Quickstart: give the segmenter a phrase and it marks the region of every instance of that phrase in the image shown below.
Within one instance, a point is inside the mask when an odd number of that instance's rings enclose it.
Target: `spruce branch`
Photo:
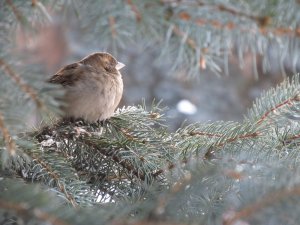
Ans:
[[[26,174],[26,179],[38,180],[53,188],[57,189],[58,193],[65,199],[74,207],[89,205],[94,205],[96,201],[95,197],[96,195],[94,191],[91,187],[86,180],[81,180],[70,159],[66,152],[62,151],[54,151],[55,144],[52,139],[47,139],[46,141],[41,143],[41,148],[28,150],[25,152],[31,157],[32,161],[31,167]],[[53,144],[50,145],[48,144],[53,142]],[[43,150],[41,153],[41,149]]]
[[[138,38],[152,36],[146,40],[161,46],[162,57],[165,56],[176,62],[174,69],[179,68],[188,64],[186,68],[190,68],[187,74],[194,74],[199,72],[198,69],[211,69],[219,75],[222,70],[219,64],[223,60],[225,73],[228,66],[226,60],[229,56],[234,48],[237,47],[242,61],[243,54],[249,50],[255,55],[258,53],[263,55],[267,63],[270,57],[266,53],[269,47],[269,42],[277,45],[280,50],[279,54],[283,54],[281,50],[289,48],[297,42],[300,34],[300,30],[296,25],[298,4],[294,2],[286,3],[290,8],[288,19],[280,23],[279,18],[284,18],[276,15],[284,12],[279,11],[280,6],[284,4],[282,0],[268,5],[270,13],[264,16],[265,11],[259,6],[269,3],[265,2],[258,5],[243,2],[233,5],[220,2],[216,3],[212,3],[204,1],[169,1],[147,2],[129,1],[117,2],[110,6],[104,7],[99,11],[96,12],[97,4],[86,5],[79,3],[68,3],[63,1],[57,8],[66,8],[71,7],[78,13],[80,11],[80,18],[87,16],[92,16],[93,32],[98,34],[100,31],[102,37],[101,46],[105,49],[112,44],[108,39],[113,37],[115,47],[122,47],[127,40]],[[32,8],[39,8],[42,13],[41,17],[46,17],[46,23],[51,23],[51,19],[43,4],[38,1],[32,1]],[[174,29],[170,45],[165,45],[168,34],[167,28],[171,27],[173,25]],[[16,10],[20,12],[21,3],[16,6],[10,1],[6,1],[10,8],[14,7],[13,14]],[[178,48],[178,41],[188,35],[188,40],[182,48]],[[30,21],[37,19],[28,14],[24,11],[22,15]],[[87,34],[90,30],[85,23],[81,24],[78,20],[78,26],[82,26]],[[216,13],[224,15],[224,19],[220,19],[210,16]],[[106,19],[106,23],[98,23],[100,16]],[[297,61],[297,53],[291,55],[293,62]],[[261,9],[257,13],[253,13],[257,8]],[[133,18],[128,16],[128,12],[133,14]],[[198,10],[200,10],[202,16],[200,19]],[[56,8],[54,2],[53,7],[54,12]],[[283,60],[285,57],[281,57],[281,64]],[[244,25],[239,25],[242,20]],[[195,54],[193,48],[197,48]],[[85,15],[85,10],[89,13]]]
[[[180,5],[184,5],[190,7],[207,7],[211,9],[216,11],[229,13],[235,17],[243,17],[254,21],[259,25],[263,27],[264,27],[271,23],[271,18],[267,16],[258,16],[247,13],[242,11],[238,11],[238,10],[227,6],[222,4],[218,4],[210,3],[199,1],[193,2],[189,1],[171,0],[163,0],[161,1],[165,4],[173,5],[176,4],[177,6]],[[180,14],[186,16],[179,16],[183,19],[188,19],[190,18],[189,14],[185,11],[181,11]]]
[[[15,154],[16,145],[15,142],[12,138],[7,127],[5,125],[3,116],[1,112],[0,113],[0,130],[1,132],[6,145],[6,148],[10,156],[16,155]]]
[[[155,112],[155,108],[149,112],[145,111],[142,107],[128,107],[120,112],[108,121],[104,122],[100,128],[98,124],[87,124],[79,121],[74,124],[66,121],[62,121],[48,127],[42,129],[42,131],[34,135],[42,145],[50,141],[56,142],[57,149],[54,148],[57,153],[69,160],[81,178],[87,180],[94,186],[113,197],[116,195],[116,190],[106,188],[107,184],[116,185],[119,189],[126,188],[126,181],[135,182],[135,186],[143,185],[139,183],[158,181],[163,178],[154,173],[163,165],[160,161],[163,159],[164,150],[170,159],[173,156],[167,152],[171,146],[167,140],[168,145],[164,145],[161,141],[165,135],[169,135],[164,131],[165,127],[158,122],[162,119],[160,114]],[[49,150],[45,144],[44,149],[44,154],[51,155],[50,149],[54,150],[51,146]],[[166,161],[172,161],[167,158]],[[161,131],[159,127],[163,128]],[[47,161],[49,159],[42,159]]]
[[[229,138],[225,141],[223,143],[219,143],[217,146],[217,147],[221,147],[228,143],[234,142],[238,140],[246,139],[251,138],[251,139],[259,136],[261,134],[258,132],[254,132],[252,133],[245,134],[243,135],[239,135],[235,137]],[[209,133],[196,131],[193,131],[189,133],[192,136],[196,135],[201,136],[214,137],[221,138],[225,138],[222,135],[218,134]]]
[[[49,222],[54,225],[70,225],[70,224],[63,221],[54,216],[50,215],[49,214],[42,211],[38,208],[33,209],[26,205],[27,204],[17,203],[13,203],[5,201],[4,201],[0,199],[0,207],[3,211],[3,209],[7,210],[12,211],[21,217],[33,217],[42,221],[46,221]]]
[[[55,182],[55,185],[53,186],[57,186],[61,193],[63,193],[68,200],[72,205],[72,206],[76,208],[78,205],[71,193],[70,193],[66,190],[65,186],[62,182],[62,178],[52,169],[50,165],[49,165],[43,160],[34,155],[31,155],[32,158],[35,164],[42,166],[42,168],[46,171],[47,175],[51,177]]]
[[[37,7],[45,16],[48,20],[49,22],[53,22],[53,20],[49,13],[47,11],[46,7],[38,0],[32,0],[31,5],[33,7]]]
[[[115,214],[112,210],[116,208],[106,205],[106,206],[91,208],[74,208],[67,205],[63,204],[62,199],[57,197],[53,191],[47,191],[37,184],[26,184],[23,182],[19,182],[15,180],[6,178],[0,180],[0,222],[7,222],[17,218],[17,224],[40,224],[63,225],[76,225],[89,224],[93,225],[108,224],[115,218],[111,216]]]
[[[189,47],[196,53],[197,53],[198,49],[198,47],[195,41],[195,40],[190,37],[189,38],[187,33],[182,31],[178,26],[174,25],[173,26],[173,32],[178,36],[183,38],[184,42],[186,42]],[[206,63],[205,54],[207,54],[209,50],[209,48],[205,47],[206,48],[201,48],[200,53],[201,53],[200,58],[198,64],[200,69],[206,69]]]
[[[4,210],[14,212],[18,216],[24,219],[29,218],[33,218],[37,220],[50,223],[54,225],[67,225],[71,224],[67,222],[58,217],[53,213],[54,205],[58,206],[57,205],[58,203],[57,199],[53,200],[50,199],[50,196],[45,196],[49,201],[42,202],[34,199],[39,196],[46,195],[40,191],[37,187],[31,188],[32,187],[9,179],[2,179],[0,182],[0,206],[1,210]],[[42,208],[41,206],[46,204],[54,204],[53,206],[48,206],[48,210],[52,208],[52,213],[47,210],[46,207]],[[22,197],[20,193],[26,193],[26,195]],[[14,196],[19,198],[9,198],[9,196]],[[31,196],[34,194],[36,196]],[[31,202],[30,197],[32,197]]]
[[[41,109],[45,108],[45,106],[41,100],[40,100],[38,95],[36,91],[30,86],[24,82],[20,76],[14,72],[14,70],[4,61],[5,60],[0,58],[0,69],[2,66],[2,68],[5,72],[6,75],[10,78],[20,87],[22,91],[30,97],[35,103],[38,108]]]
[[[17,7],[13,4],[12,0],[7,0],[5,1],[8,6],[9,4],[9,6],[14,14],[16,18],[20,24],[25,24],[23,23],[27,22],[26,18],[24,17]]]
[[[245,33],[251,34],[254,32],[253,29],[246,28],[232,21],[226,22],[214,19],[210,19],[198,18],[200,19],[195,19],[191,22],[200,27],[203,27],[208,25],[214,28],[214,29],[226,31],[232,31],[236,30]],[[259,27],[261,28],[254,31],[257,32],[267,37],[271,34],[278,36],[296,37],[300,37],[300,28],[296,28],[294,29],[287,27]],[[189,21],[190,19],[190,15],[182,13],[179,16],[180,19],[185,21]],[[261,23],[270,23],[268,22],[264,22],[264,21]]]
[[[136,22],[139,22],[137,23],[141,22],[142,18],[142,16],[136,5],[131,1],[133,0],[127,0],[126,3],[127,3],[134,14],[135,16]]]
[[[268,193],[253,203],[248,204],[247,206],[236,212],[229,218],[228,218],[224,221],[223,222],[224,225],[234,225],[236,221],[254,216],[256,213],[260,212],[268,207],[278,204],[284,200],[289,198],[298,197],[300,194],[300,187],[299,185],[291,188],[286,188]]]
[[[92,139],[89,140],[87,137],[78,140],[82,142],[82,143],[90,147],[95,149],[101,153],[103,155],[110,158],[118,164],[128,171],[128,173],[135,175],[135,176],[143,181],[145,181],[145,173],[144,173],[136,168],[129,162],[123,159],[122,159],[118,156],[119,151],[118,150],[110,149],[106,149],[97,145],[97,142],[94,143]]]
[[[300,100],[300,95],[298,94],[295,95],[295,96],[288,99],[276,105],[264,114],[257,122],[258,126],[259,125],[264,122],[263,121],[267,119],[269,115],[282,107],[291,106],[292,106],[294,102],[299,102]]]
[[[252,108],[248,112],[247,118],[259,125],[263,124],[266,120],[270,123],[266,123],[269,125],[273,121],[277,121],[272,118],[277,116],[277,115],[281,116],[284,110],[289,110],[293,106],[298,104],[299,100],[299,89],[300,85],[299,78],[299,74],[296,74],[291,80],[287,79],[279,85],[276,89],[272,89],[264,93],[261,98],[257,99],[254,104]],[[269,120],[272,119],[272,121]]]
[[[220,121],[215,123],[203,124],[199,123],[193,124],[179,130],[179,134],[184,137],[185,137],[183,143],[196,143],[201,144],[203,148],[205,146],[209,148],[218,148],[223,147],[228,144],[231,144],[238,141],[249,140],[254,140],[259,137],[263,135],[258,128],[254,126],[250,123],[246,121],[244,123],[230,122],[224,122]]]
[[[144,108],[129,107],[121,110],[112,118],[104,123],[101,129],[98,125],[80,124],[59,124],[54,127],[50,134],[54,132],[58,141],[64,143],[66,149],[59,147],[61,154],[68,158],[74,158],[77,165],[78,161],[73,157],[80,152],[74,151],[78,147],[87,151],[84,161],[89,162],[81,167],[75,166],[78,173],[84,176],[99,176],[97,179],[102,183],[96,187],[112,196],[118,194],[111,189],[107,189],[105,182],[112,183],[117,182],[118,189],[124,180],[156,180],[165,182],[164,177],[170,172],[174,171],[183,166],[195,157],[202,160],[207,160],[208,151],[214,151],[214,154],[220,154],[215,149],[222,148],[224,155],[229,148],[234,149],[250,147],[269,137],[270,133],[267,129],[261,127],[251,121],[246,120],[242,123],[227,122],[218,122],[210,124],[194,124],[182,129],[171,135],[160,129],[164,126],[159,124],[163,117],[154,110],[147,112]],[[160,163],[153,167],[154,158],[151,157],[152,151],[157,156],[164,152],[157,153],[157,148],[162,145],[161,141],[163,141],[164,148],[172,153],[167,161],[167,167]],[[275,100],[282,90],[291,90],[290,85],[293,86],[295,82],[286,85],[284,89],[280,88],[276,89],[272,95],[267,95],[270,99],[275,98]],[[224,175],[232,178],[244,176],[230,169],[226,169]],[[103,169],[110,172],[114,171],[114,165],[121,172],[115,173],[105,173],[101,175]],[[96,168],[97,172],[86,168],[92,168]],[[107,164],[109,160],[114,162],[111,165]],[[197,155],[200,147],[201,154]],[[100,163],[105,166],[101,169]],[[145,156],[143,151],[148,151]],[[297,89],[297,85],[293,88]]]
[[[53,152],[70,161],[81,179],[88,179],[94,176],[97,181],[90,179],[92,190],[101,190],[101,195],[109,194],[114,199],[130,199],[129,196],[134,196],[139,199],[146,199],[140,207],[135,205],[127,209],[126,213],[134,212],[152,204],[144,213],[159,218],[167,218],[175,213],[189,214],[193,220],[199,219],[199,214],[191,209],[190,205],[185,203],[187,198],[200,209],[207,210],[207,214],[200,216],[202,222],[209,220],[211,211],[218,207],[222,209],[218,214],[217,220],[221,219],[221,215],[227,215],[222,199],[237,188],[241,189],[238,185],[252,180],[248,177],[255,177],[263,171],[262,178],[266,177],[268,172],[267,167],[275,168],[274,159],[278,158],[278,154],[274,149],[290,148],[296,150],[296,145],[279,145],[279,137],[275,142],[273,133],[268,131],[276,126],[265,128],[264,123],[258,124],[246,118],[242,123],[230,122],[217,122],[209,124],[193,124],[180,129],[176,132],[171,134],[165,131],[162,123],[164,119],[158,108],[148,111],[141,107],[126,107],[117,112],[115,116],[101,124],[87,124],[81,121],[57,123],[38,134],[37,139],[41,142],[52,139],[57,144],[53,147],[48,148],[44,146],[43,154],[48,156],[41,160],[47,163],[43,168],[53,171],[54,160],[59,166],[59,161],[53,159]],[[272,105],[261,109],[260,117],[269,111],[268,118],[273,112],[273,108],[290,98],[289,95],[299,88],[296,82],[291,82],[267,95],[267,99],[275,99]],[[148,194],[154,193],[151,186],[145,187],[145,183],[154,179],[159,187],[154,191],[162,190],[166,193],[150,204],[147,200],[152,201]],[[287,104],[281,108],[280,113],[276,117],[286,118],[286,110],[297,112],[297,104],[291,106]],[[215,157],[211,159],[205,158],[208,149],[219,149],[223,151],[215,151]],[[241,171],[236,170],[234,166],[243,166],[259,167],[259,171],[252,169]],[[258,154],[272,154],[268,159],[270,164],[262,164],[266,159]],[[259,209],[264,209],[269,206],[273,207],[278,203],[272,202]],[[252,206],[250,202],[246,202],[245,208]],[[212,164],[212,171],[207,167],[207,163]],[[289,132],[285,130],[286,138],[290,137]],[[231,224],[244,218],[238,217]],[[198,196],[195,200],[187,196]],[[212,203],[214,207],[206,208]],[[277,201],[285,201],[285,197]],[[66,182],[67,186],[74,184]],[[262,186],[263,180],[258,181]],[[47,165],[50,161],[51,168]],[[245,217],[251,217],[255,212],[250,215]],[[61,176],[56,178],[63,180]],[[199,191],[205,196],[199,195]],[[239,182],[233,184],[234,180]],[[127,188],[129,183],[131,189]],[[278,99],[278,95],[283,97]],[[229,219],[224,219],[224,223]]]

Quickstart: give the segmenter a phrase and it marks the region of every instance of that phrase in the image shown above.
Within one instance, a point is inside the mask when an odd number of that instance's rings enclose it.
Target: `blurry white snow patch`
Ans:
[[[189,101],[185,99],[181,100],[177,103],[177,110],[181,113],[189,115],[192,115],[196,113],[197,111],[197,107]]]
[[[55,142],[52,138],[49,137],[49,139],[45,140],[42,141],[41,144],[42,147],[48,147],[52,146]]]

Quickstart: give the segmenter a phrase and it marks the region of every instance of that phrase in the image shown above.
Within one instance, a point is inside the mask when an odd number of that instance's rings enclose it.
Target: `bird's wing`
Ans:
[[[84,70],[88,69],[86,68],[87,66],[80,63],[74,63],[69,65],[68,65],[59,70],[57,73],[52,76],[49,80],[50,83],[60,84],[64,86],[71,86],[84,75]]]

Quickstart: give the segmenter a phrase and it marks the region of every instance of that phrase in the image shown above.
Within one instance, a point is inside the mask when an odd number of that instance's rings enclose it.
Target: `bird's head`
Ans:
[[[103,70],[109,73],[116,73],[125,66],[123,63],[117,61],[111,54],[104,52],[96,52],[98,53],[94,53],[86,57],[82,60],[82,63],[92,66],[100,70]]]

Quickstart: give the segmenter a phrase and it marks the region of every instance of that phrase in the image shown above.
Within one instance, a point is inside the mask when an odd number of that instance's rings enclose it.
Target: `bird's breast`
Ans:
[[[123,83],[121,78],[108,81],[110,80],[104,82],[100,80],[94,81],[77,82],[77,84],[73,86],[68,88],[66,92],[66,101],[67,103],[66,114],[71,117],[78,118],[82,118],[88,121],[93,122],[100,120],[104,120],[112,116],[116,107],[119,103],[122,95],[123,89]]]

